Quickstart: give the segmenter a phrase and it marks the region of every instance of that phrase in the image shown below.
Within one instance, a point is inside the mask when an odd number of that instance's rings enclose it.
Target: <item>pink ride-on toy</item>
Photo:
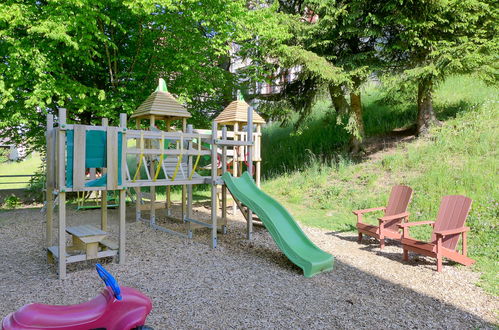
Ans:
[[[3,330],[54,329],[62,330],[63,329],[84,330],[95,329],[118,330],[131,329],[138,330],[153,329],[144,325],[146,319],[152,308],[151,300],[140,292],[132,288],[124,287],[120,288],[115,278],[98,263],[96,268],[99,275],[105,283],[106,287],[99,296],[83,304],[65,306],[59,305],[29,304],[10,314],[3,320],[2,325]]]

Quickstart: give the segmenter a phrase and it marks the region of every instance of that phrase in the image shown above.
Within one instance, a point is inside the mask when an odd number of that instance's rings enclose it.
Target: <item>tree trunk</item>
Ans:
[[[353,134],[351,135],[350,146],[350,153],[356,154],[360,152],[362,148],[362,143],[364,136],[364,126],[362,116],[362,109],[360,89],[359,91],[357,87],[354,92],[350,92],[350,100],[351,114],[355,121],[355,128]]]
[[[419,82],[418,87],[418,101],[417,99],[418,106],[417,129],[417,135],[420,136],[426,134],[431,126],[437,122],[432,103],[432,93],[433,85],[431,79],[426,79]]]
[[[337,85],[329,85],[329,91],[333,106],[337,114],[342,115],[349,113],[350,107],[341,86]]]

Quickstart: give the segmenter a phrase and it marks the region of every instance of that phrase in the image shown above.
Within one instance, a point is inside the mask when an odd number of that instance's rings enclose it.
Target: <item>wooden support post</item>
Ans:
[[[182,185],[182,209],[182,219],[183,221],[186,216],[186,201],[187,187],[186,185]],[[182,132],[184,132],[184,134],[187,130],[187,120],[188,119],[184,118],[182,120]],[[183,141],[180,142],[183,143]]]
[[[166,214],[167,216],[171,216],[172,212],[171,211],[171,186],[167,186],[166,189],[166,206]],[[171,122],[172,121],[168,120],[166,122],[166,128],[167,132],[170,132],[171,130]],[[166,176],[166,173],[165,174]]]
[[[233,149],[233,158],[232,162],[233,176],[236,177],[238,176],[238,168],[239,158],[237,154],[238,148],[238,146],[234,146]],[[239,125],[236,121],[236,123],[234,123],[234,135],[233,140],[236,141],[238,140],[238,135]],[[233,210],[232,214],[235,215],[237,211],[237,206],[234,202],[233,206]]]
[[[58,223],[58,252],[59,256],[58,261],[58,267],[59,279],[63,279],[66,278],[66,217],[66,192],[59,192],[59,200]]]
[[[226,184],[222,185],[222,230],[223,234],[226,234],[227,230],[227,189]],[[224,145],[222,148],[222,174],[224,174],[227,170],[227,146]],[[222,132],[222,140],[226,140],[227,138],[227,127],[223,125]]]
[[[248,108],[248,112],[247,135],[247,142],[252,144],[253,140],[253,110],[250,105]],[[253,225],[253,217],[251,209],[248,208],[247,235],[247,239],[250,240],[252,239]],[[249,174],[253,177],[254,173],[253,169],[252,154],[252,145],[247,145],[248,155],[248,170]]]
[[[118,129],[115,127],[107,127],[106,132],[106,163],[107,171],[106,190],[116,190],[118,186]]]
[[[107,206],[108,208],[107,201],[107,196],[108,198],[107,190],[102,190],[101,193],[101,230],[106,231],[107,231]],[[107,128],[108,124],[108,119],[103,117],[102,122],[102,126]],[[102,173],[100,174],[104,175],[106,173],[106,169],[102,169]]]
[[[156,191],[155,186],[152,186],[148,189],[150,189],[150,224],[153,225],[155,224],[156,214],[155,216],[155,211]],[[150,156],[150,172],[152,176],[155,171],[155,164],[154,160],[152,156]],[[150,130],[152,130],[155,126],[155,116],[151,114],[150,119]],[[148,140],[150,141],[149,146],[151,148],[153,148],[152,144],[152,140]]]
[[[255,151],[256,159],[256,167],[255,178],[256,184],[260,189],[261,183],[261,124],[257,124],[256,127],[256,132],[258,133],[254,142],[255,142],[255,146],[254,146],[256,153]]]
[[[187,190],[187,218],[192,219],[193,217],[192,207],[193,207],[192,203],[193,195],[193,185],[188,185]],[[188,156],[187,176],[190,177],[193,171],[193,156]],[[190,221],[186,221],[187,231],[188,238],[192,238],[192,230]],[[188,143],[188,147],[187,150],[189,151],[193,150],[193,143],[191,138]],[[193,126],[188,124],[187,129],[187,133],[193,133]],[[199,145],[202,141],[197,141]]]
[[[217,200],[216,202],[217,196],[217,186],[215,182],[217,175],[217,146],[215,143],[217,136],[217,125],[213,120],[212,127],[212,140],[211,145],[212,143],[211,158],[211,178],[212,182],[211,191],[211,222],[212,226],[211,243],[211,247],[214,248],[217,246]]]
[[[142,195],[141,188],[140,186],[135,188],[136,196],[136,221],[140,221],[141,217],[141,209]],[[136,117],[136,129],[140,131],[140,119]],[[136,149],[141,148],[141,140],[137,139],[136,140]],[[140,155],[137,155],[136,160],[137,166],[139,165],[140,157]],[[139,172],[139,176],[140,178],[140,174]]]
[[[73,136],[74,141],[73,146],[73,189],[78,190],[82,190],[85,185],[85,174],[86,170],[85,165],[86,155],[86,130],[85,126],[81,125],[74,125]]]
[[[123,265],[126,261],[126,190],[123,186],[119,193],[119,263]],[[126,140],[127,117],[123,112],[120,116],[120,126],[125,130],[122,134],[122,142],[121,167],[121,181],[122,187],[125,183],[125,171],[124,171],[126,159],[126,151],[127,147],[126,143],[127,139]]]
[[[58,229],[58,252],[59,256],[58,261],[58,266],[59,278],[62,279],[66,278],[66,241],[65,237],[66,223],[66,195],[65,191],[66,185],[66,179],[65,175],[66,171],[66,161],[65,157],[66,149],[66,131],[64,130],[66,123],[66,109],[62,108],[59,108],[59,127],[57,143],[57,161],[58,167],[57,171],[59,195]]]
[[[52,242],[53,238],[52,234],[53,228],[53,218],[54,196],[53,197],[54,184],[54,133],[53,135],[54,130],[53,126],[54,118],[52,114],[47,114],[46,133],[46,171],[47,175],[46,180],[46,205],[47,209],[46,214],[46,248],[52,246]]]
[[[124,264],[126,261],[126,226],[125,222],[126,218],[126,190],[122,188],[119,192],[119,264]]]

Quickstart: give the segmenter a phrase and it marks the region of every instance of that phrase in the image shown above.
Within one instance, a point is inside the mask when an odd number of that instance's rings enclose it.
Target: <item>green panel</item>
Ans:
[[[106,131],[100,131],[88,130],[85,137],[86,141],[85,156],[85,168],[101,168],[107,166],[107,136]],[[66,187],[73,187],[73,172],[74,150],[74,130],[66,130],[66,137],[67,156],[66,167]],[[122,184],[121,174],[122,168],[122,156],[122,133],[118,131],[118,185]],[[106,177],[105,175],[100,178],[89,182],[84,185],[87,187],[97,187],[106,185]]]
[[[107,158],[106,155],[107,154],[106,149],[107,144],[106,141],[106,131],[98,131],[93,130],[89,131],[86,131],[86,146],[85,150],[86,154],[85,159],[85,168],[97,168],[106,167]]]
[[[305,277],[310,277],[320,272],[328,271],[333,269],[334,257],[328,253],[318,248],[304,233],[288,211],[280,204],[275,200],[257,187],[250,175],[246,172],[239,178],[234,178],[230,173],[226,172],[222,177],[226,185],[234,197],[250,208],[261,220],[278,246],[290,260],[298,266],[303,269]]]
[[[72,187],[73,185],[73,166],[74,144],[74,131],[72,130],[67,130],[66,133],[66,158],[67,156],[66,165],[66,187]]]

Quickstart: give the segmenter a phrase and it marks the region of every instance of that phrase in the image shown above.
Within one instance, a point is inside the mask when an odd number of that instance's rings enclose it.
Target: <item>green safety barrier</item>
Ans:
[[[102,168],[107,166],[107,136],[106,131],[89,130],[85,132],[85,168]],[[74,150],[74,130],[66,130],[66,146],[67,150],[66,169],[66,187],[73,187],[73,172]],[[121,174],[122,168],[122,133],[118,131],[118,185],[122,184]],[[85,187],[94,187],[105,186],[106,184],[107,175],[103,175],[102,177],[86,183]]]

